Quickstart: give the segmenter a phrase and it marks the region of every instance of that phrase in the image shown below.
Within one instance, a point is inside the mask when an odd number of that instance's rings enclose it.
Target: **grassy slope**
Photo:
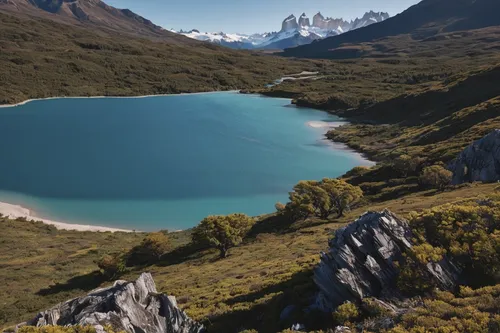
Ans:
[[[288,304],[307,305],[314,290],[310,272],[319,259],[319,252],[327,248],[327,241],[332,231],[353,220],[367,210],[380,210],[388,208],[404,216],[411,211],[425,209],[437,205],[492,193],[496,185],[475,185],[443,193],[425,192],[416,193],[393,200],[370,204],[355,210],[340,220],[302,222],[289,226],[271,218],[259,223],[245,244],[232,250],[229,258],[219,261],[215,251],[196,252],[183,245],[189,240],[188,233],[171,234],[179,248],[161,262],[153,266],[134,268],[122,278],[133,280],[143,271],[152,271],[160,291],[178,296],[180,305],[194,318],[205,322],[212,332],[234,332],[244,328],[255,328],[262,332],[277,332],[291,323],[279,323],[279,313]],[[142,239],[142,234],[104,234],[58,231],[42,224],[0,219],[0,226],[3,231],[0,237],[1,268],[0,273],[0,327],[19,322],[28,318],[38,311],[74,296],[82,295],[87,291],[100,285],[106,285],[95,271],[97,266],[92,262],[104,253],[129,249]]]
[[[137,95],[211,91],[261,87],[287,74],[316,69],[316,63],[307,60],[301,61],[292,60],[244,51],[232,50],[206,43],[173,43],[143,39],[72,26],[44,19],[16,17],[0,12],[0,104],[19,102],[28,99],[55,96],[128,95]]]

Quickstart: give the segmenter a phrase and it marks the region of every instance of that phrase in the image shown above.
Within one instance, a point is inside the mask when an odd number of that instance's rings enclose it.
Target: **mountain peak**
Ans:
[[[292,14],[291,13],[283,22],[281,31],[288,31],[296,29],[299,27],[296,17]]]
[[[300,27],[307,27],[311,26],[310,21],[306,14],[304,12],[300,17],[298,23]]]

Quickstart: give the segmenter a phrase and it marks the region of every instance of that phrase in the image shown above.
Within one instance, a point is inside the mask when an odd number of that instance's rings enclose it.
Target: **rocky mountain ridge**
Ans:
[[[228,47],[242,49],[280,49],[308,44],[316,40],[338,35],[353,30],[365,27],[375,23],[381,22],[390,17],[388,13],[370,11],[366,13],[360,18],[354,20],[348,21],[342,19],[326,18],[319,12],[312,18],[312,23],[308,16],[304,13],[298,18],[292,14],[283,20],[280,31],[268,33],[247,35],[241,34],[228,34],[223,32],[213,33],[203,33],[196,29],[189,31],[179,31],[178,33],[194,39],[220,44]]]
[[[400,13],[369,29],[354,29],[344,34],[324,39],[313,45],[306,45],[285,50],[284,55],[288,56],[310,58],[329,58],[334,57],[334,51],[342,45],[370,42],[384,38],[400,35],[409,34],[413,40],[423,40],[440,33],[476,29],[492,26],[500,25],[500,17],[496,14],[500,9],[500,2],[496,0],[424,0]],[[359,20],[358,24],[363,23],[367,18]]]

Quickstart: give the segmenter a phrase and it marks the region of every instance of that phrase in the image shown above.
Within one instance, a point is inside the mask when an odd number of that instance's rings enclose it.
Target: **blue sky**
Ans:
[[[168,29],[184,30],[195,29],[212,32],[221,31],[229,33],[250,33],[276,31],[280,30],[282,20],[291,13],[299,17],[304,11],[310,18],[319,11],[325,16],[341,17],[345,19],[352,19],[370,10],[387,12],[394,16],[420,0],[250,0],[119,0],[104,0],[107,4],[120,8],[128,8],[139,14]]]

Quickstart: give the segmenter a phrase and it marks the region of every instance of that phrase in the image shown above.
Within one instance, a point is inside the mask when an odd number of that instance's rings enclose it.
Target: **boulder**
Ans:
[[[403,258],[403,253],[412,247],[412,233],[406,221],[387,210],[380,212],[367,212],[354,222],[336,232],[335,236],[329,243],[329,252],[321,254],[321,261],[314,271],[314,280],[320,291],[316,300],[315,306],[326,312],[331,312],[338,306],[347,301],[358,303],[365,297],[378,297],[382,296],[389,299],[399,297],[395,283],[399,272],[395,263]],[[427,264],[428,270],[443,289],[453,289],[456,285],[459,273],[457,269],[445,259],[440,262]]]
[[[109,325],[116,331],[125,331],[131,333],[197,333],[204,332],[203,326],[189,318],[184,312],[177,307],[175,297],[157,293],[156,286],[150,273],[144,273],[134,282],[116,281],[112,287],[94,290],[87,295],[67,301],[37,315],[33,320],[21,325],[36,326],[56,325],[63,326],[73,325],[94,326],[98,333],[104,332],[102,327]]]
[[[453,172],[452,184],[456,185],[468,182],[473,182],[477,181],[486,182],[495,182],[500,180],[500,130],[496,129],[484,137],[476,141],[462,151],[458,157],[447,168]]]

